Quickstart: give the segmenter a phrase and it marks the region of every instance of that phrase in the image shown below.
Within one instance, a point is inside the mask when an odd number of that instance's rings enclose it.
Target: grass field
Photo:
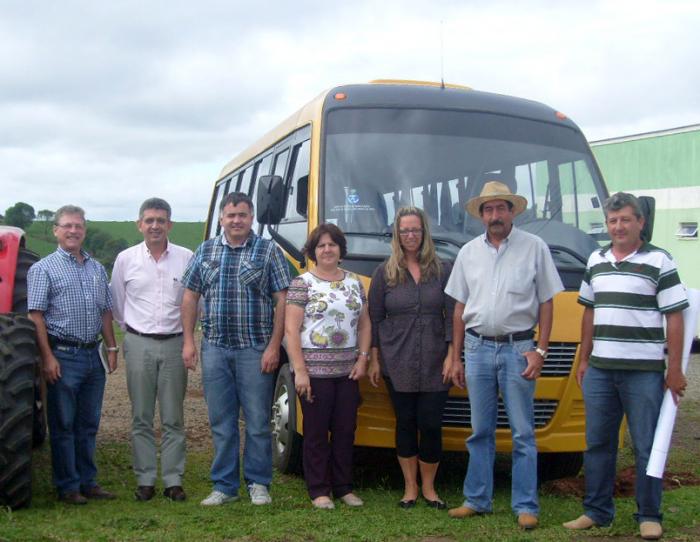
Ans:
[[[118,501],[91,503],[82,507],[64,505],[56,501],[51,485],[48,446],[44,446],[34,458],[34,500],[31,508],[17,511],[0,511],[0,541],[88,541],[135,540],[164,542],[180,540],[305,541],[382,541],[387,540],[445,542],[462,540],[495,542],[518,541],[635,540],[638,530],[632,516],[635,507],[633,498],[617,499],[617,517],[612,528],[589,531],[584,538],[561,527],[561,523],[577,516],[581,511],[579,498],[541,494],[541,527],[531,533],[519,530],[509,509],[510,485],[507,460],[498,467],[494,514],[467,520],[451,520],[445,512],[431,509],[420,503],[412,510],[402,510],[396,505],[402,494],[400,474],[391,450],[359,450],[355,471],[356,491],[365,501],[365,507],[352,509],[340,504],[332,511],[315,510],[311,506],[301,477],[276,474],[271,491],[274,503],[268,507],[254,507],[241,491],[241,501],[207,509],[197,503],[210,492],[209,469],[211,451],[189,452],[184,484],[190,498],[185,503],[172,503],[159,495],[147,503],[136,502],[132,496],[134,485],[128,442],[103,442],[98,447],[99,478],[102,484],[118,494]],[[697,511],[700,507],[700,488],[687,487],[665,493],[664,499],[666,540],[697,540],[699,535]],[[465,466],[463,454],[451,454],[441,467],[437,483],[443,497],[454,507],[461,503],[461,484]],[[629,452],[620,459],[624,463],[630,460]]]
[[[27,243],[28,248],[36,252],[43,257],[56,250],[56,244],[53,240],[51,224],[42,222],[34,222],[28,230]],[[141,242],[143,238],[133,221],[88,221],[87,227],[99,229],[107,232],[115,238],[123,238],[131,245]],[[184,246],[193,250],[202,242],[204,233],[204,222],[176,222],[169,236],[172,242]]]

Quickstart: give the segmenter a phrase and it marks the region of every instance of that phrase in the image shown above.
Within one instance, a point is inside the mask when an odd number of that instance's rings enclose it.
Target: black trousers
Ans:
[[[393,406],[396,419],[396,448],[398,457],[413,457],[417,455],[418,459],[426,463],[436,463],[440,461],[442,450],[442,415],[448,396],[448,391],[428,392],[397,392],[393,387],[390,380],[386,377],[385,381]]]

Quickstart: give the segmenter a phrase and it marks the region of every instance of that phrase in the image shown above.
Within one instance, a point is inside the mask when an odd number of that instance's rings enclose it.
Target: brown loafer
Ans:
[[[88,500],[82,495],[78,491],[68,492],[63,494],[59,496],[59,501],[60,501],[66,504],[77,505],[83,505],[87,504]]]
[[[98,485],[85,489],[81,491],[82,495],[88,499],[103,500],[112,500],[116,498],[115,495],[110,492],[105,490]]]
[[[448,515],[453,518],[461,519],[476,516],[480,513],[470,507],[464,506],[459,507],[453,508],[448,511]]]
[[[155,494],[155,490],[154,486],[138,486],[134,494],[136,500],[141,501],[148,501],[152,499]]]
[[[163,493],[165,497],[166,497],[173,501],[180,502],[186,500],[186,494],[181,486],[172,486],[165,489]]]
[[[518,516],[518,524],[520,528],[527,530],[535,529],[538,524],[538,519],[535,515],[528,513],[520,513]]]

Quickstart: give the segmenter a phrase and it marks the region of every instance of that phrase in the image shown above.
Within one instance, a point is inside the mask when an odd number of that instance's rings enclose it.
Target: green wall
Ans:
[[[592,144],[592,149],[611,192],[621,190],[636,190],[696,186],[700,186],[700,128],[693,131],[619,142]]]

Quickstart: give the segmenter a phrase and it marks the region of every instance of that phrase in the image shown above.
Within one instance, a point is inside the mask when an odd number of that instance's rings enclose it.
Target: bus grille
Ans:
[[[458,427],[471,427],[471,411],[468,397],[449,397],[443,415],[443,426]],[[558,404],[557,400],[535,399],[534,404],[534,419],[536,428],[543,427],[548,424],[555,412]],[[497,429],[508,429],[509,427],[507,414],[502,399],[498,398]]]
[[[550,343],[548,349],[548,355],[541,373],[542,377],[555,377],[568,376],[573,366],[577,347],[577,343]]]
[[[565,343],[555,342],[549,344],[547,359],[546,360],[541,373],[541,377],[567,377],[570,373],[576,356],[577,343]],[[464,354],[462,354],[462,361],[464,361]]]

